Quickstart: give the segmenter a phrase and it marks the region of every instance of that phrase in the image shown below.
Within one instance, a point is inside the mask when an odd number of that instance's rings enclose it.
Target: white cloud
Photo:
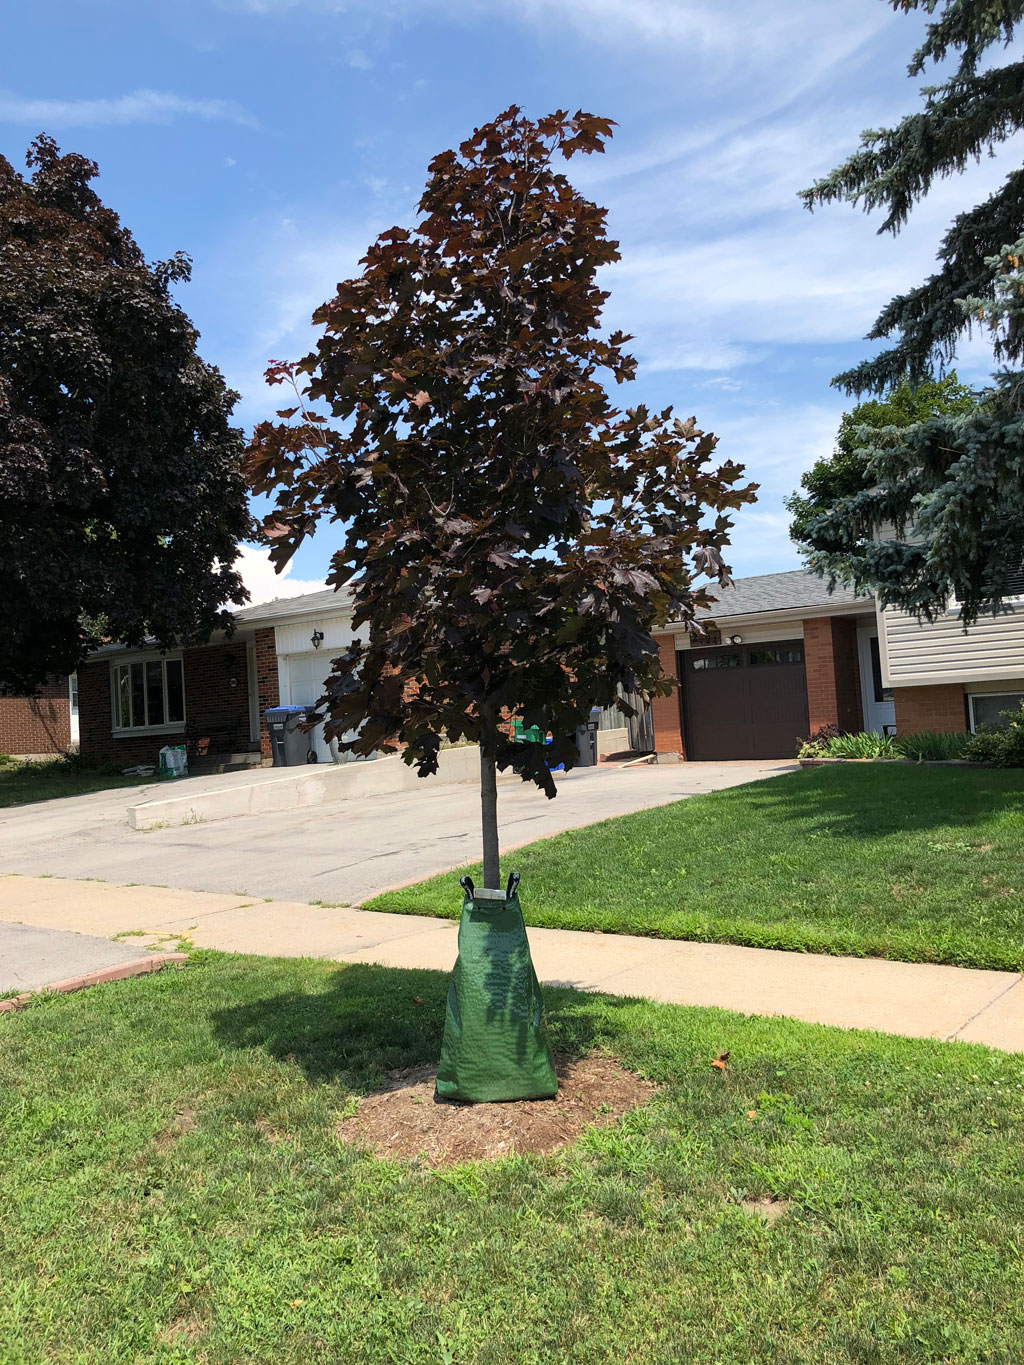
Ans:
[[[194,99],[170,93],[143,89],[119,97],[72,100],[22,97],[9,92],[0,92],[0,121],[39,126],[127,125],[142,123],[167,124],[180,115],[212,120],[225,120],[242,126],[257,127],[257,121],[236,102],[218,99]]]
[[[281,573],[277,574],[265,550],[257,546],[243,545],[234,566],[240,574],[250,594],[251,606],[282,598],[289,598],[324,590],[327,584],[322,580],[305,580],[292,577],[292,566],[287,564]]]
[[[355,49],[350,51],[347,57],[347,63],[349,67],[359,70],[371,70],[374,64],[365,52],[360,49]]]

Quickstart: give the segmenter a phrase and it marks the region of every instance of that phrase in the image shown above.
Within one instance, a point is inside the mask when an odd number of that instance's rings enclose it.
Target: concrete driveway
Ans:
[[[366,799],[332,802],[321,807],[139,832],[128,827],[127,807],[145,798],[145,788],[123,789],[29,805],[0,812],[0,873],[85,878],[297,901],[355,905],[381,890],[479,858],[479,796],[475,783],[461,783]],[[609,766],[577,770],[561,777],[555,801],[515,778],[499,783],[499,819],[503,851],[570,828],[793,770],[793,762],[643,765],[629,769]]]

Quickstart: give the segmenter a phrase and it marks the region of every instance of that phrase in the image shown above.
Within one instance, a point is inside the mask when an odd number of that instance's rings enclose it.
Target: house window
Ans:
[[[1008,711],[1016,711],[1024,702],[1024,693],[1020,692],[1005,693],[971,694],[969,700],[972,732],[976,732],[981,726],[1002,727],[1007,724],[1004,713]]]
[[[719,654],[691,657],[691,667],[696,670],[718,669],[740,667],[742,662],[741,657],[738,653],[723,653]]]
[[[801,645],[754,647],[748,651],[748,661],[751,666],[760,666],[786,664],[798,664],[803,662],[803,649]]]
[[[111,669],[113,700],[113,728],[115,732],[183,729],[185,715],[182,661],[180,657],[162,657],[114,664]]]

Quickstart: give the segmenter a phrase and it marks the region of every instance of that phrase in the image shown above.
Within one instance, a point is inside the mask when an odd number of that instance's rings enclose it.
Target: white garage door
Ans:
[[[288,702],[292,705],[314,706],[325,691],[325,680],[331,670],[331,658],[320,653],[286,655],[286,669],[288,681]],[[332,755],[331,746],[325,741],[322,724],[309,734],[310,746],[316,754],[318,762],[347,761],[354,756],[346,753]]]

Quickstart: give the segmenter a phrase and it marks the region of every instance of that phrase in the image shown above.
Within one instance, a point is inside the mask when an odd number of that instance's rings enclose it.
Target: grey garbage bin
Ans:
[[[298,728],[307,719],[308,708],[301,706],[281,706],[267,709],[265,715],[270,736],[274,766],[293,766],[306,764],[309,755],[313,751],[311,735]]]
[[[590,721],[576,729],[576,744],[580,756],[578,766],[594,766],[598,763],[597,750],[597,735],[599,726],[600,708],[592,708]]]

